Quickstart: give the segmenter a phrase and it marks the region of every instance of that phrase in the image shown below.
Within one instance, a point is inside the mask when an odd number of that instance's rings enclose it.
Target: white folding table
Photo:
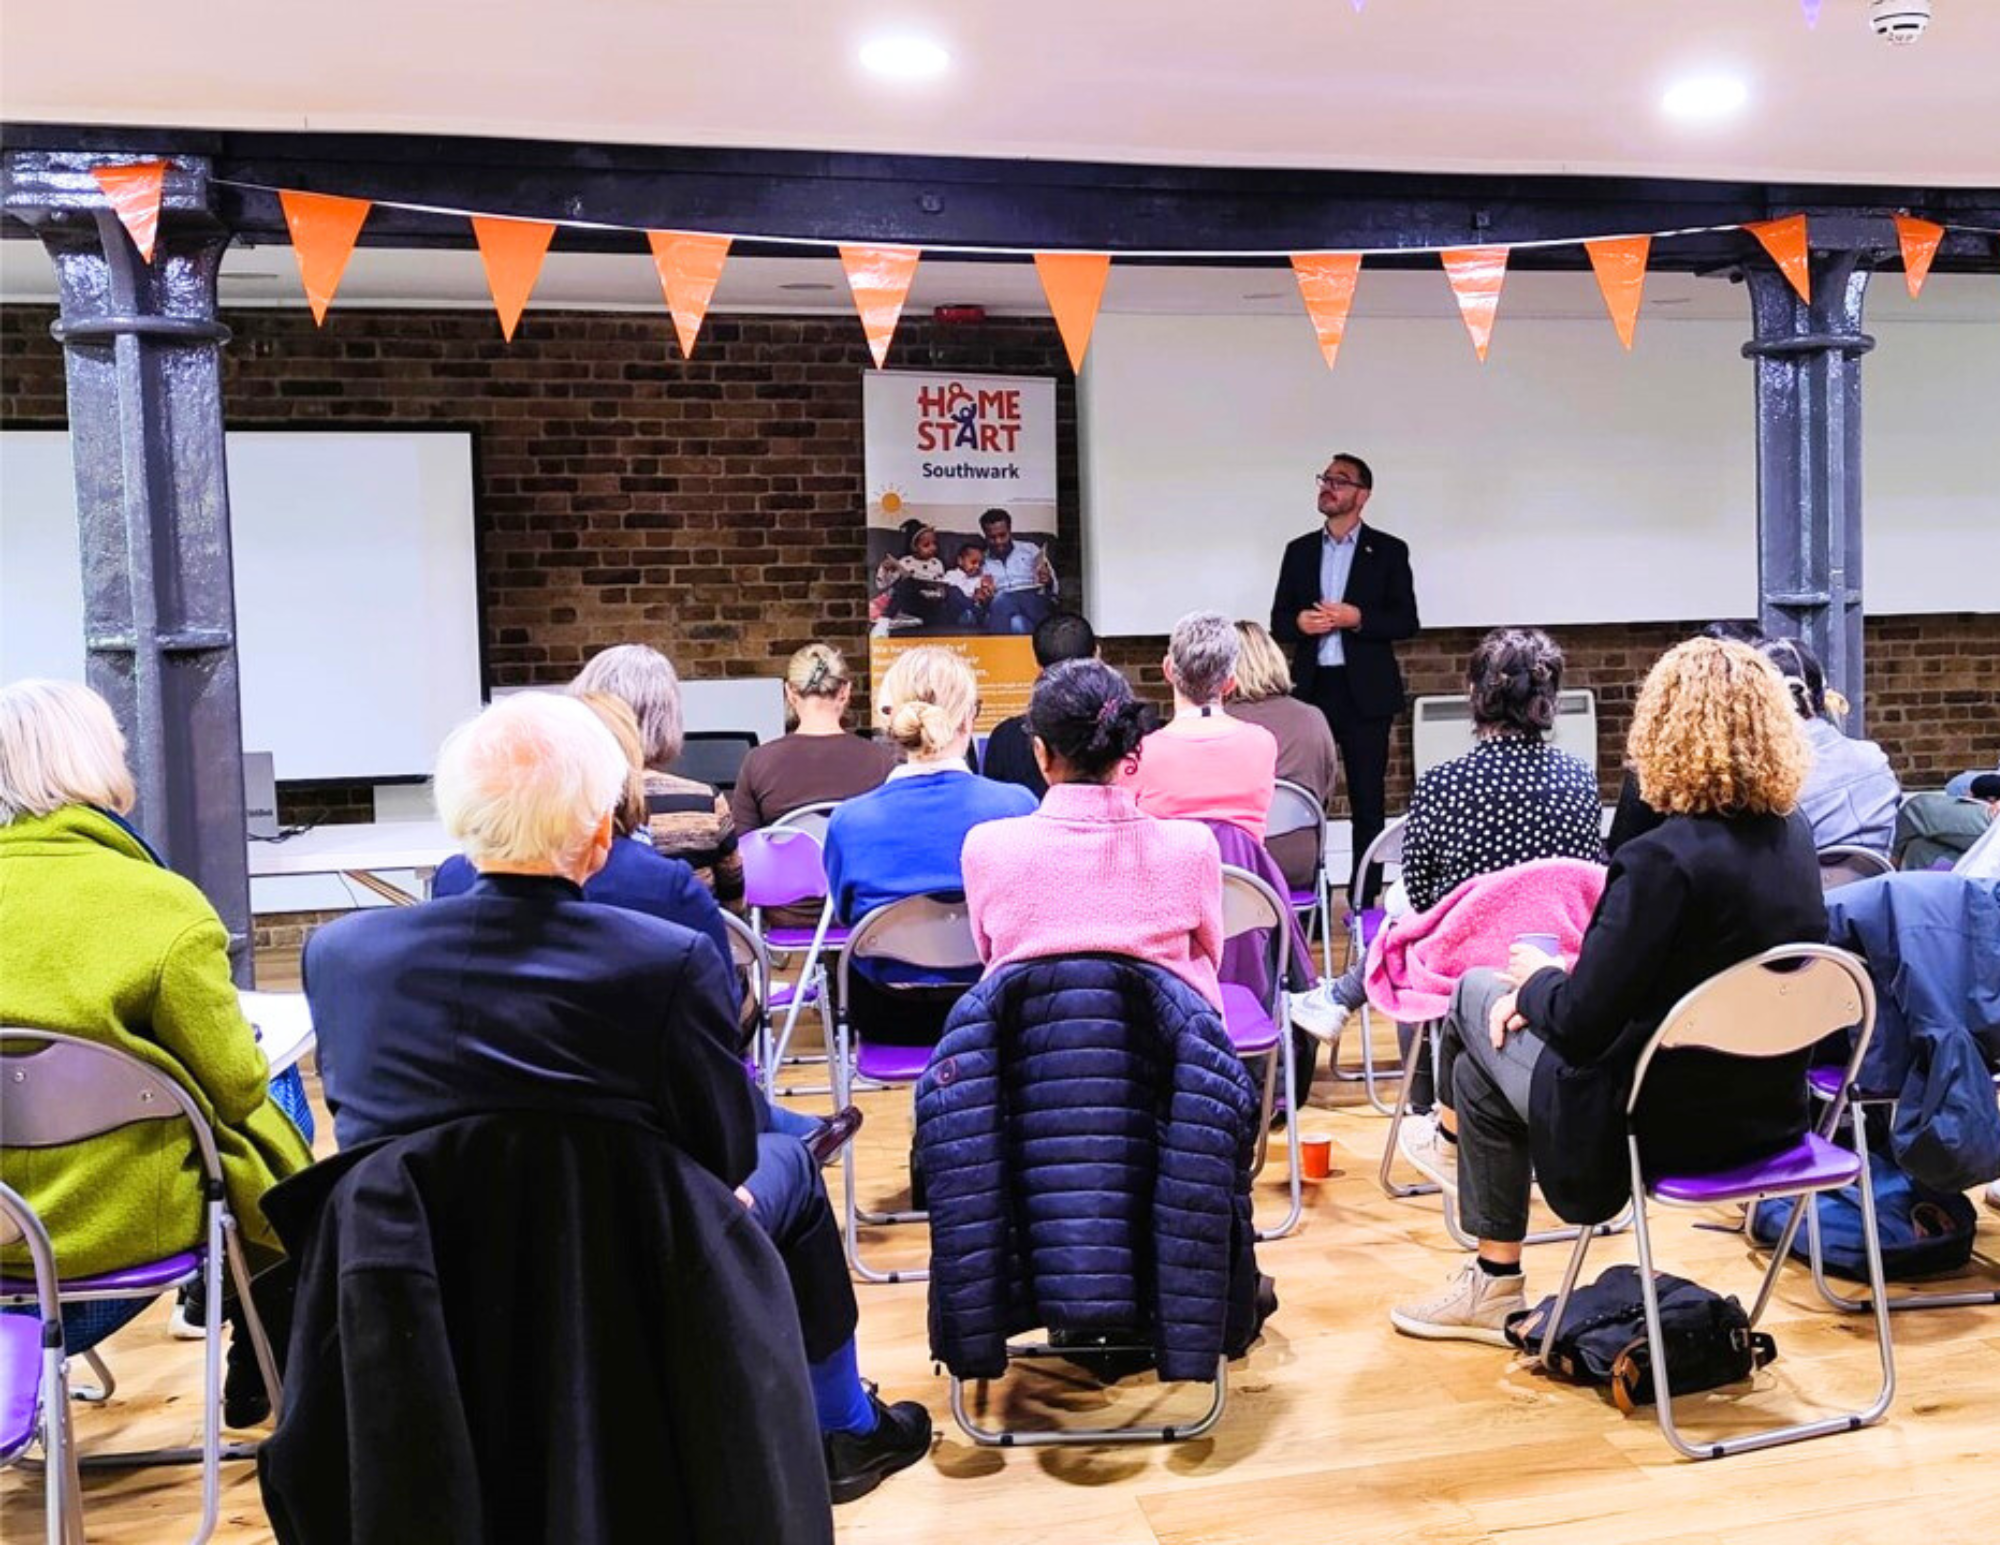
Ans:
[[[414,870],[423,881],[460,848],[440,822],[433,820],[323,825],[279,841],[251,841],[248,846],[249,873],[252,878],[330,874],[339,875],[398,905],[414,905],[426,898],[420,893],[409,890],[384,878],[385,873]]]

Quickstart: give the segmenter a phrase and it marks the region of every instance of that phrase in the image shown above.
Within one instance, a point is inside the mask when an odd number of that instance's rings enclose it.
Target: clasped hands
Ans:
[[[1298,624],[1302,632],[1310,636],[1320,636],[1336,630],[1344,630],[1359,627],[1362,616],[1358,608],[1345,602],[1321,600],[1299,614]]]
[[[1550,967],[1563,970],[1563,962],[1533,946],[1517,942],[1510,948],[1507,965],[1499,974],[1514,989],[1493,1003],[1489,1018],[1489,1032],[1492,1045],[1497,1050],[1504,1047],[1506,1034],[1526,1028],[1527,1022],[1516,1008],[1519,986],[1540,970]]]

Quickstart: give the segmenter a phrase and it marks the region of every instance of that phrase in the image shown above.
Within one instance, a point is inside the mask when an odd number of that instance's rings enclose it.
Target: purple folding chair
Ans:
[[[789,1048],[800,1010],[810,1002],[819,1012],[826,1041],[832,1042],[832,1020],[827,998],[825,956],[844,947],[849,931],[834,923],[824,867],[823,838],[834,803],[810,805],[788,813],[770,827],[744,834],[739,843],[745,878],[745,896],[752,913],[752,927],[768,955],[805,951],[804,961],[795,985],[771,985],[763,1003],[767,1020],[783,1019],[774,1032],[765,1033],[760,1067],[767,1096],[775,1098],[784,1093],[823,1093],[821,1089],[779,1089],[777,1082],[779,1068],[823,1059],[791,1058]],[[812,929],[765,925],[767,911],[815,902],[820,905],[820,916]]]
[[[1313,883],[1305,888],[1288,888],[1288,900],[1294,912],[1309,923],[1316,921],[1321,932],[1323,977],[1331,979],[1334,973],[1332,950],[1332,921],[1329,880],[1326,872],[1327,820],[1324,810],[1308,788],[1280,778],[1275,782],[1272,802],[1267,816],[1264,837],[1267,847],[1272,839],[1303,831],[1313,831],[1316,841]]]
[[[879,1085],[914,1085],[927,1067],[933,1047],[868,1042],[851,1019],[850,973],[856,959],[898,964],[935,972],[976,971],[983,966],[964,900],[918,895],[875,908],[862,917],[852,929],[838,963],[839,994],[832,1068],[837,1109],[852,1103],[852,1080],[857,1076]],[[858,1205],[853,1146],[850,1138],[843,1163],[845,1247],[850,1267],[864,1281],[878,1283],[928,1281],[929,1269],[883,1271],[862,1260],[859,1250],[859,1225],[882,1226],[928,1222],[928,1210],[867,1211]]]
[[[36,1315],[0,1314],[0,1467],[11,1465],[38,1440],[44,1454],[44,1505],[47,1545],[83,1545],[80,1492],[70,1427],[63,1327],[52,1244],[37,1215],[15,1191],[0,1184],[0,1244],[24,1243],[33,1267]]]
[[[206,1288],[202,1448],[93,1455],[80,1461],[82,1468],[115,1468],[199,1461],[203,1468],[203,1513],[192,1543],[199,1545],[212,1533],[218,1513],[220,1460],[254,1458],[256,1445],[221,1443],[223,1262],[227,1262],[275,1412],[282,1409],[282,1394],[274,1360],[250,1295],[249,1276],[226,1199],[225,1185],[213,1133],[190,1096],[175,1080],[125,1051],[67,1035],[30,1028],[0,1027],[0,1127],[9,1148],[56,1148],[142,1122],[185,1122],[204,1189],[202,1235],[181,1252],[87,1277],[57,1280],[59,1303],[153,1298],[199,1279]],[[0,1280],[0,1300],[10,1303],[37,1301],[35,1283]]]
[[[1340,1036],[1336,1036],[1327,1049],[1332,1075],[1341,1082],[1363,1081],[1366,1097],[1379,1114],[1397,1116],[1402,1101],[1392,1107],[1377,1089],[1378,1070],[1373,1054],[1371,1007],[1365,996],[1357,1014],[1363,1054],[1359,1071],[1345,1071],[1340,1061]],[[1407,815],[1390,819],[1366,850],[1357,871],[1363,885],[1378,865],[1383,870],[1382,885],[1386,888],[1395,872],[1400,873]],[[1352,904],[1362,898],[1351,898],[1347,921],[1350,968],[1364,960],[1373,941],[1386,925],[1389,917],[1378,893],[1367,908]],[[1406,1091],[1414,1064],[1409,1058],[1402,1086]],[[1421,1034],[1413,1039],[1413,1045],[1422,1039]]]
[[[1224,980],[1221,984],[1224,1029],[1241,1059],[1264,1059],[1258,1141],[1252,1172],[1260,1174],[1267,1155],[1280,1068],[1288,1091],[1294,1086],[1294,1051],[1284,988],[1290,963],[1292,916],[1287,903],[1267,881],[1243,869],[1225,864],[1221,868],[1224,941],[1262,937],[1267,954],[1262,993],[1252,984]],[[1285,1237],[1297,1227],[1302,1214],[1302,1175],[1298,1123],[1295,1111],[1285,1127],[1288,1158],[1289,1209],[1277,1227],[1255,1231],[1259,1241]]]
[[[1853,1150],[1837,1147],[1815,1130],[1767,1159],[1711,1173],[1672,1176],[1648,1173],[1633,1120],[1652,1061],[1659,1053],[1694,1047],[1740,1057],[1769,1058],[1803,1051],[1829,1035],[1853,1030],[1853,1049],[1843,1080],[1851,1086],[1863,1062],[1875,1025],[1875,996],[1866,969],[1856,957],[1827,945],[1801,944],[1777,947],[1722,971],[1684,996],[1665,1019],[1638,1061],[1627,1109],[1627,1142],[1639,1271],[1661,1430],[1671,1447],[1692,1460],[1722,1457],[1873,1425],[1888,1411],[1895,1389],[1893,1353],[1863,1122],[1857,1105],[1852,1112]],[[1866,1408],[1732,1438],[1690,1443],[1676,1427],[1647,1220],[1647,1203],[1703,1207],[1793,1196],[1800,1199],[1778,1241],[1748,1319],[1753,1328],[1767,1307],[1802,1213],[1813,1214],[1816,1195],[1858,1184],[1881,1367],[1879,1394]],[[1582,1230],[1544,1329],[1539,1358],[1545,1363],[1583,1264],[1594,1230]],[[1822,1271],[1816,1227],[1807,1231],[1814,1274]]]

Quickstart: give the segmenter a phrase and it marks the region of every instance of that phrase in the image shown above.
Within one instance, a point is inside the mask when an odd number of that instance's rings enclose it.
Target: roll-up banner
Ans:
[[[877,371],[863,377],[871,672],[877,683],[900,651],[921,644],[943,645],[967,658],[981,681],[980,731],[1023,711],[1037,672],[1030,639],[1036,623],[1064,606],[1055,571],[1060,536],[1056,484],[1055,384],[1053,379]]]

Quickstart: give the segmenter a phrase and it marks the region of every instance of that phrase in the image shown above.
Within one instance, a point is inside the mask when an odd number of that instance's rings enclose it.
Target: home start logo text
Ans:
[[[1003,455],[1016,454],[1022,426],[1021,393],[1017,387],[974,389],[956,381],[941,385],[925,385],[917,391],[916,451],[923,453],[970,451]]]

